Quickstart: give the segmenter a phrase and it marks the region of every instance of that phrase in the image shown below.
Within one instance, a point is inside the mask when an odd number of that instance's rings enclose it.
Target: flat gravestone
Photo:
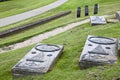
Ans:
[[[13,75],[13,76],[17,77],[18,76],[22,76],[32,74],[42,74],[47,72],[51,69],[53,65],[56,61],[58,58],[62,53],[64,47],[60,45],[44,44],[39,44],[37,45],[29,52],[13,67],[11,71]]]
[[[107,23],[118,23],[120,21],[117,19],[107,19]]]
[[[112,38],[101,37],[93,36],[88,36],[88,37],[87,39],[81,55],[80,57],[79,64],[81,69],[84,69],[89,67],[102,65],[107,64],[112,64],[117,62],[117,58],[116,47],[116,39]]]
[[[107,23],[105,17],[101,16],[90,16],[90,20],[91,26],[95,25],[106,24]]]
[[[118,51],[120,57],[120,38],[118,38]]]
[[[116,13],[116,17],[120,22],[120,11],[117,11]]]

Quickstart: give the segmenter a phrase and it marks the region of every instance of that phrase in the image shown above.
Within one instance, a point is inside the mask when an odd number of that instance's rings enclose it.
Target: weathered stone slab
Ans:
[[[120,21],[117,19],[107,19],[107,23],[118,23]]]
[[[117,11],[116,13],[116,17],[120,22],[120,11]]]
[[[43,44],[39,44],[37,45],[29,52],[13,67],[11,71],[13,75],[13,76],[17,77],[15,76],[22,76],[30,74],[42,74],[47,72],[51,69],[53,65],[61,54],[62,54],[63,48],[63,46],[59,45]]]
[[[108,64],[112,64],[117,62],[117,58],[116,47],[116,39],[112,38],[101,37],[93,36],[88,36],[88,37],[85,44],[84,48],[80,57],[79,64],[81,69],[87,68],[89,67],[101,65]]]
[[[118,38],[118,54],[120,57],[120,38]]]
[[[90,18],[91,26],[95,25],[99,25],[102,24],[100,25],[105,24],[107,23],[105,17],[103,16],[90,16]]]

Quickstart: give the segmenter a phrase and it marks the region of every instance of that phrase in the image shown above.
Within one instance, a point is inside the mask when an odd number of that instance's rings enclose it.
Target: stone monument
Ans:
[[[90,20],[91,26],[95,25],[106,24],[107,24],[106,20],[104,16],[90,16]]]
[[[89,14],[89,9],[87,4],[85,7],[85,16],[88,16]]]
[[[116,17],[120,22],[120,11],[117,11],[116,13]]]
[[[98,4],[95,4],[94,7],[94,14],[98,14]]]
[[[50,71],[53,65],[61,54],[62,54],[63,50],[63,46],[59,45],[45,44],[37,44],[34,48],[23,57],[12,69],[11,71],[13,76],[16,77],[28,75],[39,74],[43,74],[49,71],[49,69]]]
[[[79,64],[80,68],[83,69],[94,66],[96,66],[108,64],[112,64],[117,62],[117,54],[116,50],[117,52],[116,47],[116,39],[114,38],[108,38],[104,37],[92,36],[89,35],[87,39],[84,47],[80,57]]]
[[[77,9],[77,17],[78,19],[81,15],[81,8],[79,6]]]

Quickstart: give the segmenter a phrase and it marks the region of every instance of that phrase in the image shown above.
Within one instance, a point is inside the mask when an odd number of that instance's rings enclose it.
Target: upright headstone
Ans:
[[[85,7],[85,16],[88,16],[89,14],[89,9],[87,4]]]
[[[78,19],[81,15],[81,8],[79,6],[77,9],[77,17]]]
[[[80,57],[79,64],[81,69],[84,69],[89,67],[103,65],[108,64],[112,64],[117,62],[117,58],[116,45],[116,39],[114,38],[98,37],[99,36],[88,36],[88,37],[87,39],[84,47]]]
[[[13,67],[11,71],[14,77],[22,76],[32,74],[32,75],[35,74],[42,74],[47,72],[51,69],[53,65],[61,54],[62,54],[63,48],[64,47],[60,45],[44,44],[39,44],[37,45],[29,52]]]
[[[107,23],[105,17],[103,16],[90,16],[90,20],[91,26],[103,24],[106,24]]]
[[[116,13],[116,17],[120,22],[120,11],[117,11]]]
[[[95,4],[94,7],[94,14],[97,14],[98,12],[98,4]]]

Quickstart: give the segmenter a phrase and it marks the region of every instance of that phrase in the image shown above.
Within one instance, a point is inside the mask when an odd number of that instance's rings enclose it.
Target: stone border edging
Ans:
[[[36,22],[27,24],[22,26],[13,28],[0,32],[0,38],[8,36],[11,34],[13,34],[21,31],[27,29],[31,28],[37,25],[41,25],[55,19],[65,16],[71,13],[71,11],[65,11],[67,12],[63,12],[50,17],[40,20]]]

